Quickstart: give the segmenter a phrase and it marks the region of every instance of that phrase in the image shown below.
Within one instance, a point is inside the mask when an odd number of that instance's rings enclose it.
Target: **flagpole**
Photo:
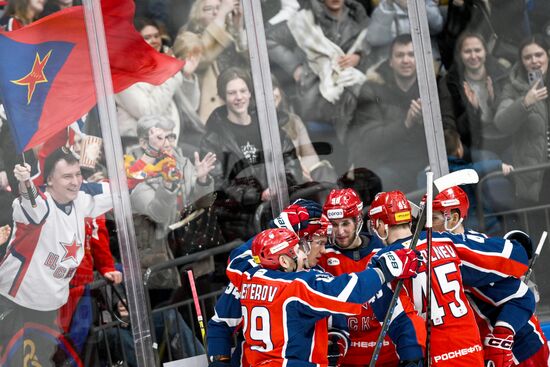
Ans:
[[[100,1],[94,0],[83,0],[84,12],[97,100],[97,107],[99,114],[108,172],[113,198],[113,206],[118,238],[124,271],[125,285],[128,297],[128,305],[138,367],[158,366],[156,347],[153,343],[152,330],[149,323],[148,309],[144,300],[146,296],[143,284],[139,256],[137,249],[127,182],[124,169],[123,154],[118,126],[111,73]]]
[[[27,190],[27,193],[32,207],[35,208],[36,208],[36,199],[33,192],[32,188],[32,184],[30,180],[30,179],[24,181],[24,184]],[[22,157],[22,160],[24,165],[26,165],[26,161],[25,157],[24,152],[21,153]]]

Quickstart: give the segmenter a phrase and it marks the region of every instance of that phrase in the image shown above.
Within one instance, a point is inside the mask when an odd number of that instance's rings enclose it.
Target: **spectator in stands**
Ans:
[[[163,25],[152,19],[144,17],[134,19],[134,24],[136,28],[140,33],[143,37],[146,42],[152,47],[159,52],[164,53],[171,56],[175,56],[173,52],[169,45],[171,44],[169,35],[166,32]]]
[[[359,96],[357,109],[351,126],[347,145],[350,152],[350,163],[357,167],[365,167],[380,177],[384,189],[389,190],[397,188],[407,191],[416,189],[416,176],[427,165],[428,159],[422,119],[422,113],[417,82],[412,40],[410,35],[400,35],[394,39],[388,60],[367,73],[367,82],[363,85]]]
[[[156,340],[155,342],[159,345],[161,350],[171,350],[162,354],[171,356],[172,361],[197,355],[204,354],[204,348],[185,321],[177,308],[171,308],[163,311],[156,311],[152,313],[153,324]],[[109,304],[108,307],[115,319],[118,319],[120,327],[116,328],[113,327],[105,329],[104,337],[108,348],[110,349],[110,354],[106,353],[101,353],[102,357],[113,355],[114,360],[108,361],[104,361],[110,365],[122,365],[123,356],[126,357],[125,361],[127,366],[134,367],[138,366],[135,350],[135,345],[129,320],[130,319],[125,296],[124,287],[117,285],[115,295],[117,296],[112,296],[112,292],[106,292],[106,300]],[[122,299],[117,298],[120,295]]]
[[[273,92],[277,113],[278,119],[282,126],[283,131],[290,137],[296,149],[297,156],[300,160],[305,181],[330,182],[336,183],[336,175],[332,166],[327,160],[321,160],[313,146],[307,130],[303,122],[299,116],[292,112],[285,94],[276,77],[272,75]]]
[[[6,31],[11,31],[19,29],[31,23],[37,19],[44,9],[45,0],[9,0],[8,5],[0,21],[0,29]]]
[[[47,0],[44,7],[44,11],[40,14],[40,18],[42,18],[52,14],[56,12],[76,5],[80,5],[81,1],[79,0]]]
[[[549,80],[548,75],[548,65],[549,61],[548,48],[542,36],[536,35],[523,41],[519,49],[519,60],[511,71],[509,80],[504,88],[495,118],[495,124],[504,133],[515,136],[512,142],[512,163],[515,168],[530,166],[549,162],[550,150],[549,116],[550,102],[548,95]],[[538,170],[514,175],[516,196],[521,199],[531,204],[550,201],[550,170],[542,171]]]
[[[501,157],[505,150],[509,148],[510,139],[494,125],[494,114],[496,110],[498,98],[508,77],[508,71],[487,52],[486,43],[480,35],[473,33],[465,32],[457,39],[456,61],[445,76],[439,81],[439,90],[443,127],[456,129],[459,133],[465,149],[465,153],[469,160],[471,150],[473,160],[486,159],[486,157],[479,158],[478,150],[486,150],[492,152]]]
[[[197,72],[201,86],[199,115],[204,124],[214,109],[224,104],[223,100],[217,95],[216,82],[221,71],[233,66],[245,67],[247,63],[247,46],[244,31],[242,11],[239,1],[233,0],[195,0],[191,8],[188,22],[180,29],[179,33],[186,31],[194,33],[200,36],[204,49],[203,57],[201,58]]]
[[[137,159],[127,171],[133,177],[147,177],[142,182],[138,183],[132,191],[130,197],[133,211],[137,245],[140,252],[141,265],[144,270],[153,265],[173,259],[173,255],[168,243],[167,236],[169,232],[168,226],[178,220],[179,211],[194,201],[213,192],[213,181],[209,175],[217,156],[207,152],[202,160],[196,152],[194,164],[177,151],[175,141],[174,122],[158,115],[142,117],[138,122],[137,131],[140,147],[134,154]],[[173,289],[181,285],[176,269],[169,269],[152,275],[148,284],[152,295],[152,302],[166,300]]]
[[[92,324],[91,303],[91,296],[86,286],[94,280],[94,270],[98,271],[108,282],[119,285],[122,281],[122,273],[115,268],[115,261],[110,249],[110,240],[105,215],[94,218],[85,218],[84,256],[70,283],[69,298],[59,311],[58,318],[58,323],[77,351],[81,352]],[[82,144],[82,136],[76,133],[72,150],[79,158],[82,170],[85,165],[90,169],[94,162],[88,162],[82,158],[87,156],[87,150],[92,149],[90,144]],[[87,182],[98,182],[105,181],[103,175],[95,173],[88,177]]]
[[[253,215],[258,205],[271,199],[271,193],[268,185],[265,168],[265,160],[260,133],[260,128],[256,111],[250,107],[252,86],[251,79],[247,72],[238,68],[229,68],[221,73],[217,81],[219,95],[226,104],[215,109],[206,123],[206,133],[201,142],[201,152],[214,152],[218,159],[212,172],[214,178],[217,195],[216,206],[225,239],[229,241],[236,238],[250,238],[253,234]],[[287,179],[287,185],[291,187],[302,180],[302,171],[292,140],[280,129],[283,157]]]
[[[363,72],[366,68],[368,49],[364,36],[368,20],[364,7],[355,0],[312,0],[304,4],[304,8],[294,13],[286,22],[277,24],[268,30],[266,35],[269,57],[273,66],[282,68],[289,77],[280,77],[292,81],[293,85],[282,85],[285,90],[297,89],[295,108],[297,113],[304,121],[311,137],[315,141],[324,141],[333,144],[334,156],[330,158],[334,166],[339,168],[346,164],[346,151],[342,144],[356,104],[356,98],[359,87],[365,80]]]
[[[530,34],[526,2],[522,0],[453,0],[449,2],[446,21],[443,32],[438,38],[443,63],[448,70],[455,60],[453,60],[456,41],[461,33],[465,31],[477,33],[483,37],[487,42],[489,52],[504,65],[508,67],[516,60],[517,48],[522,39]]]
[[[23,344],[23,340],[17,341],[22,335],[26,340],[29,336],[20,330],[38,323],[41,328],[58,330],[54,320],[60,307],[67,302],[69,291],[69,284],[84,255],[85,223],[84,218],[89,217],[95,218],[112,208],[112,199],[108,185],[103,183],[83,183],[78,160],[69,152],[59,148],[48,157],[45,164],[44,175],[47,185],[44,193],[31,183],[29,187],[23,183],[30,181],[30,165],[15,165],[14,172],[20,183],[21,196],[13,202],[14,235],[11,239],[0,267],[0,346],[6,347],[11,339],[15,336],[9,356],[13,365],[22,365],[26,348]],[[36,352],[45,362],[52,351],[52,343],[44,343],[30,339],[29,343],[37,346]],[[30,203],[35,199],[35,205]]]
[[[178,144],[183,150],[185,155],[190,156],[186,151],[192,147],[196,147],[205,131],[204,124],[201,120],[198,114],[201,93],[199,79],[196,73],[197,68],[202,58],[204,48],[200,38],[197,34],[190,32],[181,32],[176,38],[174,42],[173,49],[175,55],[178,59],[186,61],[182,71],[183,75],[183,79],[181,87],[176,90],[174,97],[180,116],[182,135]]]
[[[402,34],[411,34],[411,28],[408,16],[407,0],[381,0],[379,4],[372,14],[372,20],[368,27],[367,38],[368,42],[373,48],[373,52],[371,56],[371,62],[377,62],[383,59],[387,53],[393,39]],[[439,9],[437,1],[429,0],[425,0],[427,18],[430,34],[434,40],[432,42],[432,47],[434,55],[434,59],[439,59],[439,54],[436,42],[433,36],[437,35],[443,28],[443,17]]]
[[[445,129],[444,133],[446,148],[446,152],[448,157],[449,171],[452,172],[464,169],[474,169],[481,178],[492,172],[501,171],[505,177],[515,168],[499,159],[482,160],[472,163],[470,163],[464,160],[464,149],[457,131],[453,129]],[[484,214],[488,214],[513,208],[514,203],[513,189],[510,181],[504,177],[495,177],[486,180],[483,190],[483,210]],[[470,204],[468,215],[468,224],[471,228],[478,229],[477,204],[475,189],[475,185],[467,185],[462,187],[467,194]],[[485,222],[485,228],[488,233],[497,233],[500,228],[497,223],[496,218],[492,217]],[[421,178],[425,180],[425,175]],[[419,182],[422,182],[419,176]]]
[[[176,73],[175,75],[158,86],[143,82],[139,82],[119,93],[115,95],[115,99],[117,106],[117,118],[124,148],[127,148],[138,143],[137,128],[137,121],[142,117],[150,115],[161,115],[171,120],[175,123],[174,133],[176,134],[176,141],[179,137],[180,131],[180,118],[173,98],[177,89],[181,88],[183,77],[182,73]],[[137,21],[138,30],[147,42],[158,51],[164,50],[168,54],[173,53],[162,45],[161,36],[161,31],[155,23],[149,20]]]

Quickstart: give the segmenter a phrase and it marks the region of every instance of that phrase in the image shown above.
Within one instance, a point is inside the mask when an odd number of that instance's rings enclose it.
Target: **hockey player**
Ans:
[[[57,311],[67,300],[69,293],[69,283],[84,255],[85,218],[99,216],[112,208],[112,200],[108,184],[82,183],[79,161],[69,152],[59,148],[47,158],[45,166],[46,188],[44,193],[32,185],[28,190],[24,183],[30,179],[30,168],[28,164],[15,166],[14,173],[19,182],[21,196],[13,201],[14,230],[6,254],[0,265],[0,345],[6,347],[13,336],[17,337],[18,331],[27,323],[43,324],[55,328],[54,321]],[[49,350],[41,354],[37,351],[37,355],[48,359]],[[36,206],[31,205],[30,196],[36,200]]]
[[[243,314],[243,329],[245,344],[244,354],[250,366],[261,365],[265,367],[278,366],[327,366],[327,318],[331,313],[356,314],[361,312],[361,304],[373,297],[383,284],[397,278],[408,278],[415,275],[419,262],[416,252],[406,249],[388,252],[372,260],[372,265],[362,272],[346,274],[336,277],[324,272],[313,270],[303,272],[307,249],[300,245],[298,236],[286,228],[278,228],[265,230],[255,237],[252,246],[252,258],[247,254],[239,255],[229,263],[226,274],[239,291]],[[260,266],[251,265],[251,260]]]
[[[247,364],[242,359],[240,340],[233,354],[231,352],[232,336],[236,329],[241,318],[241,305],[239,301],[240,296],[233,284],[229,283],[224,293],[221,294],[216,303],[215,314],[208,322],[207,329],[209,358],[211,367],[221,367],[231,365],[236,367]],[[322,216],[322,207],[315,201],[299,199],[286,208],[270,223],[270,227],[286,228],[291,229],[304,241],[309,245],[310,249],[308,254],[306,267],[310,268],[316,266],[319,259],[325,251],[328,233],[331,233],[332,227],[327,218]],[[251,254],[252,238],[245,243],[231,252],[230,260],[245,252]]]
[[[518,279],[510,277],[487,286],[472,288],[466,287],[474,311],[476,315],[481,336],[484,343],[485,360],[487,364],[491,361],[495,367],[505,367],[516,365],[524,367],[533,366],[546,366],[549,356],[549,350],[546,338],[541,330],[539,321],[534,312],[535,305],[534,296],[525,283]],[[438,194],[433,201],[433,229],[437,231],[447,231],[463,234],[475,240],[481,237],[486,238],[486,235],[465,228],[463,222],[467,217],[469,202],[467,195],[460,187],[454,186]],[[513,235],[521,235],[525,240],[530,241],[523,232],[516,231],[509,237],[520,240]]]
[[[432,267],[431,278],[432,288],[430,292],[432,300],[431,311],[431,343],[430,348],[432,365],[450,367],[461,366],[480,367],[484,365],[483,350],[474,315],[465,294],[463,284],[474,286],[486,285],[510,275],[518,277],[526,270],[527,257],[523,248],[505,240],[479,239],[479,242],[469,241],[466,246],[466,237],[445,233],[434,233],[431,254]],[[385,251],[409,246],[412,235],[410,227],[412,218],[410,205],[404,194],[400,191],[380,192],[372,202],[369,214],[371,225],[375,232],[389,247]],[[422,315],[426,315],[426,266],[420,266],[418,278],[405,281],[405,290],[413,297],[416,308]],[[425,234],[422,233],[416,248],[427,257]]]
[[[372,258],[384,245],[378,238],[361,231],[363,224],[363,204],[354,189],[333,189],[327,197],[322,211],[330,220],[333,226],[333,233],[325,254],[320,260],[319,265],[326,271],[336,276],[343,274],[360,271],[366,267]],[[400,305],[389,330],[380,353],[377,366],[395,367],[399,364],[403,366],[417,366],[423,358],[423,350],[425,337],[423,320],[418,316],[410,301],[403,295],[403,300],[399,300]],[[364,304],[360,315],[350,315],[345,322],[349,331],[350,342],[348,349],[337,351],[341,358],[334,358],[333,365],[348,366],[365,366],[369,364],[379,334],[381,330],[380,323],[375,315],[371,304]],[[344,345],[339,339],[339,333],[329,333],[333,344]],[[383,286],[383,297],[391,297],[391,292],[386,291]]]

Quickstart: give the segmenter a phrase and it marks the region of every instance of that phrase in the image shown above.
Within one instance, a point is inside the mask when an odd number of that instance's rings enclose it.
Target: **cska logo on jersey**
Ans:
[[[64,249],[65,253],[62,259],[61,258],[61,262],[63,262],[72,258],[74,262],[78,263],[78,252],[82,246],[77,242],[76,235],[75,235],[70,243],[66,243],[60,242]]]

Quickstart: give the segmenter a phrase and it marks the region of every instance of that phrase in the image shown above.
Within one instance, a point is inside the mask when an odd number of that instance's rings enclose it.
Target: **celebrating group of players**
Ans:
[[[518,230],[508,238],[492,238],[465,228],[463,224],[469,205],[467,195],[456,185],[439,193],[433,200],[433,232],[430,255],[427,251],[426,233],[421,232],[415,251],[410,249],[413,236],[411,226],[413,218],[410,203],[401,191],[382,192],[375,197],[367,214],[372,234],[363,231],[363,203],[352,189],[331,190],[323,207],[309,200],[299,200],[285,209],[270,225],[271,229],[265,230],[231,253],[227,270],[230,283],[216,305],[215,316],[208,322],[208,350],[211,366],[367,366],[371,361],[383,320],[388,310],[397,279],[404,279],[404,287],[399,297],[375,366],[495,366],[548,366],[549,348],[534,312],[536,298],[521,278],[525,274],[531,253],[528,236]],[[430,333],[426,324],[426,297],[431,294]],[[431,289],[427,289],[426,258],[431,256]],[[231,354],[232,334],[242,330],[236,350]]]

